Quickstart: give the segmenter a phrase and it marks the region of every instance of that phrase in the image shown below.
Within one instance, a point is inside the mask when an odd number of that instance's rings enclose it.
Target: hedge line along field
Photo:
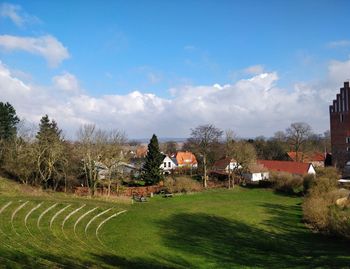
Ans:
[[[67,195],[45,193],[32,196],[18,192],[6,195],[0,185],[0,268],[7,268],[235,268],[350,268],[350,247],[348,242],[340,238],[333,238],[312,232],[302,223],[301,198],[283,196],[266,189],[250,189],[237,187],[233,190],[211,190],[200,193],[181,195],[170,198],[154,197],[146,203],[127,203],[78,198]]]

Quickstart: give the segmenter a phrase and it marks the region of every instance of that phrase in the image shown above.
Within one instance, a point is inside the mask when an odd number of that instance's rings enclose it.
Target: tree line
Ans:
[[[126,149],[134,141],[128,141],[126,134],[121,130],[102,130],[91,124],[81,126],[77,133],[77,140],[73,142],[66,140],[56,121],[45,115],[41,118],[38,126],[30,128],[19,119],[12,104],[0,102],[0,172],[25,184],[40,186],[45,189],[60,190],[66,191],[80,185],[87,186],[93,196],[100,185],[107,189],[107,194],[110,195],[112,188],[119,188],[122,184],[124,175],[116,168],[121,164],[129,161],[131,157]],[[211,124],[197,126],[191,130],[191,134],[181,149],[191,151],[196,155],[199,164],[198,173],[201,177],[204,187],[207,186],[209,170],[215,161],[223,157],[235,159],[241,166],[240,170],[234,172],[241,173],[248,171],[257,159],[285,160],[287,151],[295,151],[297,158],[301,158],[302,153],[306,151],[322,151],[329,149],[329,131],[322,135],[317,135],[313,133],[310,126],[305,123],[294,123],[284,131],[279,131],[271,138],[258,137],[254,139],[239,139],[232,130],[223,131]],[[161,152],[174,154],[177,149],[177,143],[170,141],[162,144],[158,143],[157,135],[153,135],[148,146],[148,153],[143,163],[140,179],[147,185],[156,184],[163,179],[163,174],[160,168],[164,156]],[[104,171],[102,179],[100,171]]]

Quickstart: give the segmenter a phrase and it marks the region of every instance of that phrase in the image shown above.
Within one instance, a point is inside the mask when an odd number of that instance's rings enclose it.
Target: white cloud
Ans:
[[[72,74],[68,72],[65,72],[61,75],[54,76],[52,80],[55,87],[59,90],[61,90],[72,93],[76,93],[80,91],[80,88],[79,83],[76,77]]]
[[[70,56],[68,51],[66,47],[54,37],[50,35],[43,36],[35,38],[33,37],[23,37],[7,35],[0,35],[0,47],[8,51],[21,50],[41,56],[45,58],[51,67],[55,67],[59,65],[62,61],[66,59]]]
[[[76,130],[81,123],[94,123],[103,128],[119,128],[125,130],[130,137],[149,137],[153,132],[160,136],[175,137],[189,136],[190,130],[200,124],[211,123],[223,129],[233,128],[238,135],[252,137],[260,135],[271,135],[278,130],[284,130],[291,122],[304,121],[312,125],[316,132],[322,132],[329,128],[328,107],[342,85],[341,80],[331,86],[323,84],[298,83],[291,89],[284,89],[277,87],[279,79],[277,72],[264,73],[240,80],[233,84],[222,85],[218,84],[210,85],[177,87],[173,89],[173,95],[171,99],[164,98],[151,94],[135,91],[125,95],[107,95],[95,97],[79,92],[71,95],[71,89],[78,89],[79,85],[74,75],[67,73],[53,78],[53,85],[48,87],[26,84],[19,79],[4,65],[0,63],[0,100],[8,101],[14,105],[19,115],[37,123],[42,115],[47,114],[58,122],[59,126],[65,130],[69,137],[73,137]],[[347,62],[331,62],[330,66],[329,80],[334,79],[335,72],[343,67],[347,67]],[[64,90],[56,91],[59,87]]]
[[[347,59],[349,60],[343,62],[341,61],[331,61],[328,66],[329,78],[332,82],[335,82],[342,83],[342,82],[350,79],[350,59]]]
[[[40,21],[37,17],[30,15],[26,13],[22,10],[21,6],[7,3],[3,3],[1,4],[0,5],[0,17],[4,18],[8,18],[15,24],[20,27],[22,27],[27,23],[35,23]]]
[[[336,40],[338,41],[333,41],[328,43],[327,46],[327,47],[332,48],[347,47],[349,47],[350,45],[350,40]]]
[[[253,65],[255,66],[251,66],[244,69],[244,73],[253,75],[260,74],[264,72],[264,67],[261,65]]]

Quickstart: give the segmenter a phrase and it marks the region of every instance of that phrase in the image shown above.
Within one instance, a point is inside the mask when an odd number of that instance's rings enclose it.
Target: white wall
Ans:
[[[314,166],[311,164],[309,167],[308,174],[314,174],[315,176],[316,172]]]
[[[164,170],[165,171],[169,171],[175,169],[177,167],[175,163],[167,156],[166,156],[163,161],[161,165],[160,164],[160,168]]]

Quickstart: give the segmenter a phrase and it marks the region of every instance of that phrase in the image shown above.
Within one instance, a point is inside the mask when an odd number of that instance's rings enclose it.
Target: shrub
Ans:
[[[320,167],[316,168],[316,173],[318,178],[322,178],[337,179],[339,178],[339,174],[338,170],[334,167]]]
[[[173,190],[175,190],[174,186],[175,184],[175,180],[171,177],[166,177],[164,181],[164,187],[167,191],[171,193],[176,192]]]
[[[281,172],[277,173],[272,173],[270,176],[270,180],[275,190],[285,192],[291,194],[298,194],[302,192],[303,192],[303,177],[302,177],[298,175],[293,175],[289,173],[284,172]]]
[[[322,196],[326,194],[336,190],[337,188],[337,179],[324,177],[318,177],[318,178],[314,180],[313,184],[309,191],[310,195],[313,196]]]
[[[329,215],[329,207],[331,204],[330,200],[325,197],[322,197],[312,196],[304,200],[303,207],[303,216],[305,221],[315,229],[318,230],[324,230],[324,231],[328,230],[329,222],[328,213]]]
[[[344,236],[350,239],[350,209],[346,208],[347,209],[340,209],[339,207],[333,206],[332,206],[329,211],[329,228],[331,232],[340,235]]]
[[[165,187],[167,191],[175,193],[181,193],[194,192],[202,190],[202,186],[198,181],[194,180],[189,177],[181,176],[182,177],[177,177],[175,178],[169,177],[165,179],[164,183],[164,187]]]
[[[312,184],[308,194],[303,204],[303,212],[304,220],[313,228],[317,230],[344,236],[350,239],[350,214],[349,203],[345,203],[344,207],[336,206],[336,201],[340,198],[348,197],[349,191],[337,188],[337,179],[333,176],[329,177],[325,177],[325,173],[321,175],[324,177],[317,178]]]
[[[308,193],[311,188],[314,184],[315,183],[315,179],[316,179],[314,175],[310,174],[308,174],[303,176],[303,190],[304,194]]]

